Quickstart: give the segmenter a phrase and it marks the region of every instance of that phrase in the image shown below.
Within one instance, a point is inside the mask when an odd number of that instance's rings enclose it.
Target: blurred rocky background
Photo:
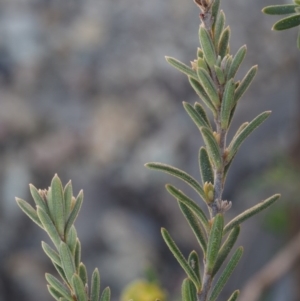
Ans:
[[[199,249],[193,236],[173,199],[164,191],[164,183],[170,182],[182,188],[191,196],[197,197],[186,187],[172,178],[146,169],[143,164],[150,161],[158,161],[174,165],[199,178],[197,158],[198,149],[203,143],[198,131],[182,107],[181,101],[198,101],[186,78],[165,62],[164,55],[173,56],[187,63],[195,58],[198,41],[199,12],[192,0],[151,0],[0,0],[0,263],[0,301],[52,300],[47,291],[44,272],[53,272],[50,262],[41,250],[40,241],[47,240],[46,235],[24,215],[16,205],[15,195],[30,201],[28,182],[39,188],[46,188],[56,172],[65,183],[72,178],[75,193],[84,188],[85,199],[81,213],[77,221],[77,227],[83,250],[83,260],[90,274],[96,265],[100,268],[102,284],[112,286],[112,300],[118,300],[121,289],[132,280],[143,277],[148,265],[156,270],[162,285],[169,293],[169,300],[180,300],[180,287],[184,274],[165,246],[160,235],[160,227],[164,226],[171,232],[185,254],[194,248]],[[300,229],[299,185],[300,179],[300,126],[298,121],[300,112],[299,63],[300,55],[296,48],[296,30],[278,33],[272,32],[271,27],[277,17],[263,16],[260,9],[276,0],[224,0],[222,5],[232,30],[232,53],[244,44],[248,44],[248,54],[239,74],[240,78],[252,65],[259,64],[259,72],[251,88],[242,99],[232,126],[232,134],[242,122],[248,121],[264,110],[274,111],[265,124],[246,141],[236,158],[229,175],[225,195],[234,205],[227,216],[233,216],[276,192],[282,192],[282,200],[269,211],[244,224],[239,243],[245,245],[244,257],[225,290],[224,299],[234,290],[241,287],[285,245]],[[260,300],[299,301],[299,268],[295,263],[295,268],[272,287]]]

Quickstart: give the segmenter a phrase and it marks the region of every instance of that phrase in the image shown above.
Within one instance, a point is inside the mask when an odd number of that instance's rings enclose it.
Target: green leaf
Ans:
[[[225,77],[223,70],[219,67],[215,65],[214,68],[219,84],[222,85],[224,84],[226,80]]]
[[[298,5],[292,4],[287,4],[283,5],[274,5],[268,6],[263,8],[262,12],[266,14],[273,15],[279,15],[290,14],[295,13],[295,8],[299,6]]]
[[[64,272],[67,279],[70,284],[72,283],[72,277],[76,272],[76,270],[74,260],[71,252],[67,244],[62,241],[60,245],[59,253],[61,260],[62,267]]]
[[[200,116],[196,110],[195,110],[193,106],[186,102],[183,102],[183,104],[184,108],[196,125],[199,128],[203,126],[207,127],[208,126],[204,119],[203,119],[201,115]]]
[[[88,283],[88,278],[86,266],[81,262],[79,266],[79,276],[82,281],[84,285]]]
[[[201,283],[201,280],[200,267],[198,253],[197,255],[196,251],[192,251],[189,255],[188,260],[188,262],[191,267],[197,276]]]
[[[107,287],[103,290],[100,300],[101,301],[109,301],[110,299],[111,294],[110,289],[111,288]]]
[[[205,104],[213,113],[214,115],[216,114],[216,110],[212,102],[207,94],[204,89],[198,81],[199,80],[192,79],[194,78],[189,77],[189,81],[192,87],[195,91],[197,94]]]
[[[71,211],[72,203],[73,192],[72,183],[73,182],[69,181],[64,188],[64,193],[63,191],[64,197],[64,207],[66,222],[69,217]]]
[[[224,287],[226,283],[231,275],[233,271],[237,265],[243,253],[243,247],[239,247],[236,251],[232,257],[224,270],[221,275],[214,287],[210,296],[209,301],[215,301]]]
[[[199,80],[201,85],[204,89],[209,98],[213,104],[215,108],[218,108],[220,105],[220,101],[217,88],[216,87],[213,81],[208,73],[202,68],[198,68],[197,72]]]
[[[173,66],[177,69],[182,72],[188,76],[189,76],[195,79],[196,80],[198,80],[198,78],[197,74],[193,69],[181,62],[176,59],[175,59],[171,57],[166,56],[165,59],[166,57],[167,62]]]
[[[205,184],[205,182],[214,184],[214,175],[213,171],[209,158],[208,154],[205,148],[203,147],[201,147],[199,151],[199,164],[200,172],[203,184]]]
[[[78,195],[76,199],[76,201],[72,211],[71,212],[65,227],[65,236],[67,236],[69,232],[77,217],[82,205],[83,199],[83,191],[81,190]]]
[[[218,53],[222,58],[227,54],[227,50],[229,45],[230,35],[230,29],[228,25],[223,31],[220,38],[218,45]]]
[[[240,214],[230,221],[224,228],[224,235],[235,227],[251,217],[265,209],[271,205],[280,198],[280,194],[275,194],[262,202],[254,206]]]
[[[91,282],[90,300],[91,301],[99,301],[100,293],[100,275],[98,269],[96,268],[93,273],[92,275]]]
[[[203,53],[202,49],[198,47],[197,50],[197,58],[203,58]]]
[[[43,209],[38,206],[37,207],[37,213],[40,220],[42,224],[44,229],[47,233],[52,241],[58,250],[61,240],[61,238],[57,230],[50,217]]]
[[[214,277],[226,259],[234,245],[237,239],[240,232],[240,226],[235,226],[231,231],[226,240],[223,244],[219,252],[214,268],[213,267],[212,277]]]
[[[214,29],[216,22],[219,12],[220,4],[220,0],[214,0],[211,10],[211,15],[213,20],[213,24],[212,28]]]
[[[226,160],[226,162],[230,162],[230,161],[236,153],[239,148],[244,141],[256,128],[262,124],[271,113],[271,111],[267,111],[262,113],[255,118],[237,135],[234,140],[233,139],[228,147],[228,154]]]
[[[197,289],[197,290],[201,288],[201,284],[200,281],[197,276],[193,270],[189,265],[187,261],[184,257],[175,243],[166,229],[162,228],[161,231],[164,240],[167,245],[172,253],[188,276],[194,284]]]
[[[86,293],[84,284],[80,278],[77,274],[74,274],[71,281],[73,289],[74,289],[77,300],[78,301],[88,301],[88,298],[87,293]]]
[[[48,290],[50,294],[55,300],[59,300],[63,297],[60,292],[59,293],[56,289],[49,285],[47,285]]]
[[[66,242],[70,249],[72,254],[74,255],[75,253],[76,244],[77,240],[77,232],[74,226],[75,225],[73,225],[68,233],[66,237]]]
[[[207,149],[207,152],[212,163],[217,170],[221,170],[222,168],[223,162],[220,150],[220,148],[215,138],[212,133],[208,128],[204,127],[203,126],[200,130]]]
[[[55,277],[50,274],[46,273],[46,275],[45,276],[47,281],[50,285],[52,287],[62,296],[66,299],[70,301],[74,301],[70,293],[66,287]]]
[[[240,291],[238,290],[236,290],[236,292],[235,290],[227,301],[236,301],[239,295]]]
[[[226,84],[225,89],[222,100],[220,117],[221,121],[221,128],[227,131],[229,122],[231,112],[234,105],[234,100],[235,84],[232,78]]]
[[[217,259],[218,253],[220,249],[223,233],[224,219],[222,214],[217,214],[214,219],[210,234],[208,238],[208,242],[206,258],[206,273],[210,274],[211,275],[213,271],[213,269]]]
[[[295,14],[293,15],[292,15],[283,19],[282,19],[274,24],[272,29],[275,30],[279,31],[284,30],[295,27],[299,25],[300,25],[300,14]]]
[[[206,253],[207,243],[207,239],[205,234],[202,229],[198,221],[193,213],[186,205],[179,201],[178,200],[178,204],[182,212],[191,228],[199,244],[202,249],[204,256]]]
[[[248,88],[249,87],[257,72],[258,67],[255,65],[249,70],[239,85],[235,91],[235,103],[237,103],[240,98],[241,98]]]
[[[58,265],[57,264],[53,262],[53,264],[58,273],[64,281],[66,285],[70,286],[69,285],[69,284],[65,274],[63,268]]]
[[[64,200],[63,189],[61,181],[57,175],[57,173],[52,180],[51,185],[51,202],[48,203],[50,214],[55,225],[61,237],[65,236],[64,235],[65,222],[64,207]]]
[[[151,169],[158,170],[172,175],[182,180],[192,187],[202,198],[205,202],[206,197],[204,192],[202,188],[198,182],[191,176],[185,172],[172,166],[156,162],[153,162],[145,164],[145,166]]]
[[[247,50],[246,44],[239,49],[234,57],[232,62],[228,73],[227,76],[228,79],[233,78],[234,78],[241,64],[245,57]]]
[[[194,201],[189,198],[183,193],[179,190],[174,187],[175,186],[170,185],[166,185],[166,188],[168,192],[176,198],[176,199],[184,204],[192,210],[193,212],[201,222],[203,226],[206,230],[207,232],[209,229],[209,223],[207,219],[207,218],[202,210]]]
[[[201,25],[199,29],[199,36],[200,44],[201,44],[205,59],[211,69],[215,64],[216,60],[216,55],[212,39],[211,38],[208,31]]]
[[[214,30],[214,41],[215,47],[218,47],[221,35],[223,31],[225,23],[225,15],[223,11],[221,10],[217,17],[217,19],[215,23]]]
[[[44,229],[42,224],[38,216],[36,211],[30,204],[23,200],[19,198],[15,198],[18,205],[23,212],[33,221],[40,227],[43,229]]]
[[[81,244],[78,238],[77,237],[76,244],[74,257],[74,261],[76,270],[78,270],[80,265],[81,255]]]
[[[36,187],[31,184],[29,184],[30,191],[33,199],[37,207],[38,206],[40,206],[47,214],[49,211],[47,205],[40,194]]]
[[[194,108],[196,111],[201,117],[205,122],[208,128],[211,128],[211,125],[209,120],[206,114],[206,111],[205,110],[200,103],[196,102],[195,101]]]
[[[185,278],[182,284],[181,290],[182,294],[182,301],[197,301],[197,293],[196,288],[192,281],[188,278]]]
[[[61,266],[61,261],[58,253],[54,250],[46,243],[42,241],[42,247],[47,256],[51,259],[51,261],[55,263],[60,266]]]

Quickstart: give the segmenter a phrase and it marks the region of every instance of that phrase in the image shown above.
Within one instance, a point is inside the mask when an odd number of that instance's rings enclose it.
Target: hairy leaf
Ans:
[[[91,283],[90,300],[93,301],[99,301],[100,293],[100,275],[98,269],[96,268],[92,274]]]
[[[110,289],[109,287],[106,287],[103,291],[101,295],[100,301],[109,301],[110,299],[111,294]]]
[[[239,68],[245,57],[247,50],[246,44],[239,49],[234,57],[228,72],[227,77],[228,79],[233,78],[234,78]]]
[[[236,301],[240,293],[239,289],[238,291],[237,289],[236,292],[235,290],[227,301]]]
[[[201,147],[199,151],[199,164],[200,172],[203,184],[205,184],[205,182],[214,184],[214,174],[209,158],[208,154],[205,148],[203,147]]]
[[[283,19],[282,19],[274,24],[272,29],[275,30],[279,31],[284,30],[295,27],[299,25],[300,25],[300,14],[294,14],[290,16]]]
[[[205,59],[211,69],[215,64],[216,60],[216,55],[212,39],[211,38],[208,31],[202,26],[200,26],[199,33],[200,44],[201,44]]]
[[[88,298],[87,293],[86,293],[84,284],[80,278],[77,274],[74,274],[71,281],[73,289],[74,289],[76,297],[78,301],[88,301]]]
[[[230,29],[228,25],[223,31],[220,38],[218,45],[218,53],[222,58],[227,54],[228,44],[229,46],[230,34]]]
[[[51,261],[55,263],[60,266],[61,266],[61,261],[58,253],[54,250],[46,243],[42,241],[42,247],[47,256],[51,259]]]
[[[263,8],[262,12],[266,14],[273,15],[278,15],[291,14],[295,13],[295,8],[299,6],[298,5],[292,4],[287,4],[283,5],[274,5],[268,6]]]
[[[76,272],[75,266],[74,259],[70,250],[67,244],[62,241],[60,244],[59,255],[60,255],[62,267],[67,279],[70,285],[72,282],[72,277]]]
[[[182,301],[197,301],[197,292],[194,284],[189,278],[185,278],[182,284],[181,290],[182,294]]]
[[[177,69],[182,72],[188,76],[189,76],[195,79],[196,80],[198,80],[198,78],[197,74],[193,69],[181,62],[176,59],[175,59],[171,57],[167,57],[166,55],[165,59],[166,57],[167,62],[173,66]]]

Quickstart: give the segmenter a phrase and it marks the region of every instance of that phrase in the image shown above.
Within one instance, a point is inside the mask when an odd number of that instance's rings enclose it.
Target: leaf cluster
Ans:
[[[266,120],[271,112],[267,111],[260,114],[250,122],[246,122],[240,125],[231,141],[227,143],[227,134],[238,103],[241,98],[249,87],[257,72],[257,66],[253,66],[244,76],[241,81],[236,79],[236,74],[246,55],[247,50],[246,46],[242,46],[235,55],[230,55],[230,27],[225,25],[225,14],[220,8],[220,0],[210,1],[210,6],[205,6],[201,1],[196,3],[202,11],[200,18],[202,22],[199,29],[199,38],[200,46],[197,50],[196,59],[191,62],[191,67],[174,58],[166,57],[167,62],[187,76],[190,84],[201,100],[193,105],[183,102],[184,108],[199,130],[205,145],[200,147],[198,159],[201,183],[196,179],[184,171],[172,166],[157,162],[146,163],[148,168],[164,172],[182,180],[194,189],[207,206],[208,216],[202,209],[200,205],[174,186],[166,185],[167,191],[176,199],[180,209],[193,232],[203,254],[203,269],[200,268],[199,254],[193,250],[186,259],[167,230],[162,228],[162,236],[167,245],[185,272],[187,276],[182,285],[182,295],[183,301],[216,301],[221,292],[244,252],[242,247],[237,248],[230,257],[231,250],[232,250],[240,232],[240,224],[274,203],[281,196],[276,194],[240,214],[225,224],[224,219],[224,213],[231,208],[231,202],[222,199],[222,193],[228,171],[238,150],[247,137]],[[234,291],[227,301],[237,300],[240,291]],[[214,121],[213,125],[208,117],[207,111],[211,111]],[[224,263],[229,258],[223,270],[219,272]],[[212,282],[219,273],[218,280]]]
[[[24,213],[46,232],[56,248],[52,248],[47,242],[42,242],[42,248],[51,261],[61,278],[61,280],[50,274],[46,273],[46,279],[48,283],[48,290],[55,300],[62,301],[100,301],[110,301],[110,291],[109,287],[104,289],[100,299],[100,275],[97,268],[93,271],[90,282],[90,290],[89,287],[88,275],[86,267],[81,261],[81,244],[78,238],[74,223],[80,210],[83,200],[83,193],[82,189],[76,197],[73,196],[72,184],[70,180],[63,189],[59,176],[55,175],[48,190],[39,190],[30,184],[30,191],[36,206],[36,210],[27,202],[19,198],[16,198],[17,203]]]
[[[268,6],[264,8],[263,8],[262,12],[266,14],[273,15],[288,15],[274,24],[272,28],[273,30],[280,31],[288,29],[299,26],[300,24],[300,0],[294,0],[294,4],[274,5]],[[297,46],[300,51],[300,29],[299,27],[297,42]]]

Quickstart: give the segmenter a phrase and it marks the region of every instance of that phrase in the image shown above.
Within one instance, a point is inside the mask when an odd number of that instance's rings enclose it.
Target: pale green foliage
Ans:
[[[299,26],[300,24],[300,1],[298,0],[294,0],[294,4],[273,5],[265,7],[262,11],[266,14],[273,15],[290,15],[286,17],[285,17],[274,24],[272,28],[273,30],[280,31],[288,29]],[[299,27],[297,42],[297,46],[300,51],[300,29]]]
[[[241,125],[231,141],[226,142],[227,135],[237,104],[250,85],[257,71],[257,66],[252,66],[241,81],[236,80],[235,76],[246,55],[247,50],[246,46],[242,46],[233,57],[229,52],[230,28],[225,26],[225,17],[224,12],[219,10],[221,0],[194,0],[201,10],[199,36],[201,48],[197,48],[197,58],[193,61],[190,67],[173,58],[167,57],[167,62],[186,75],[191,85],[206,107],[213,114],[215,126],[212,127],[202,104],[196,102],[194,106],[184,102],[183,106],[200,131],[205,145],[200,148],[199,155],[199,167],[203,185],[185,172],[174,167],[165,164],[154,162],[146,164],[147,167],[170,174],[184,181],[196,190],[208,208],[209,213],[208,217],[198,204],[181,191],[171,185],[166,185],[166,189],[177,201],[181,210],[194,234],[202,250],[204,259],[203,273],[200,273],[199,261],[197,251],[192,251],[187,261],[166,229],[162,229],[163,238],[171,251],[182,267],[187,276],[182,285],[182,301],[216,301],[218,297],[243,254],[243,248],[239,246],[225,266],[213,287],[212,284],[213,280],[232,250],[240,232],[240,224],[246,220],[272,204],[279,198],[278,194],[273,196],[245,211],[224,225],[224,213],[231,208],[231,202],[222,199],[222,193],[228,171],[238,150],[246,138],[270,116],[269,110],[260,114],[250,122],[246,122]],[[237,300],[240,291],[234,291],[227,301]],[[287,11],[291,11],[292,7],[288,7]]]
[[[16,198],[17,203],[22,210],[26,214],[46,232],[52,241],[56,249],[54,249],[46,243],[42,241],[42,248],[53,264],[62,279],[62,282],[50,274],[46,274],[46,279],[48,283],[48,292],[58,301],[66,300],[71,301],[99,301],[100,295],[100,275],[97,269],[94,270],[91,281],[91,292],[88,291],[89,283],[85,266],[81,261],[81,247],[74,224],[82,204],[83,198],[83,193],[81,190],[76,199],[73,194],[71,181],[63,188],[61,181],[57,175],[55,175],[48,190],[38,190],[32,185],[30,185],[30,190],[37,208],[36,210],[28,203],[22,199]],[[101,300],[106,301],[110,301],[110,291],[107,287],[102,293]]]

